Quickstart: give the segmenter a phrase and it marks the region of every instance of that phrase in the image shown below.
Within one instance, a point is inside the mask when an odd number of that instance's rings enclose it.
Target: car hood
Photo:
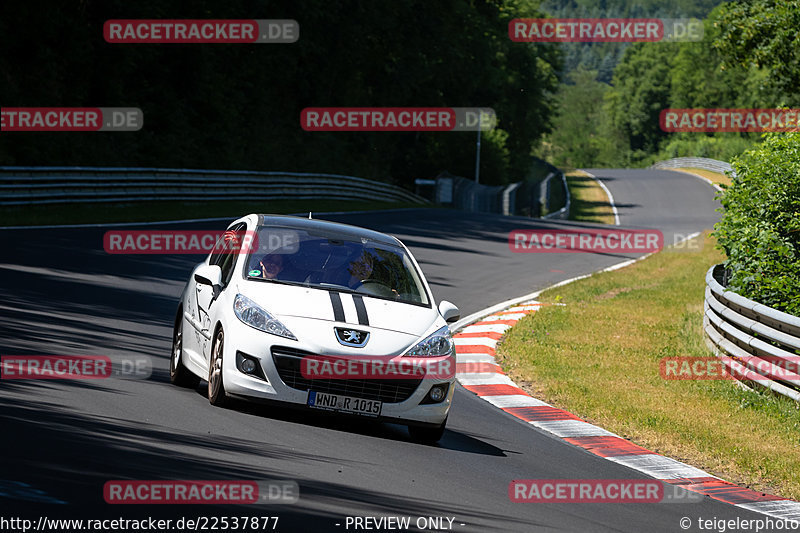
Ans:
[[[414,340],[430,332],[439,320],[444,324],[436,308],[391,301],[362,295],[274,283],[253,281],[245,281],[238,284],[239,292],[251,299],[282,321],[291,330],[290,323],[296,323],[301,320],[325,321],[364,330],[379,329],[402,334],[410,337],[409,341]],[[334,300],[341,301],[341,313],[337,321]],[[360,320],[356,301],[360,299],[363,303],[363,311]]]

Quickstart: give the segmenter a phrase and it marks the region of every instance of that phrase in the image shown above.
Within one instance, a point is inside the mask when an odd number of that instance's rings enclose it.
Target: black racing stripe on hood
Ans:
[[[358,321],[359,324],[369,326],[369,321],[367,311],[362,296],[358,295],[353,295],[353,298],[356,309]]]
[[[329,293],[334,313],[334,320],[338,322],[345,322],[345,315],[342,302],[339,293],[333,292]]]

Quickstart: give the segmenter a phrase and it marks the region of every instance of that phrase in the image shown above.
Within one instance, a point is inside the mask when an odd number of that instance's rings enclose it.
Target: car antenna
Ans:
[[[310,211],[309,210],[308,219],[312,219],[312,212]]]

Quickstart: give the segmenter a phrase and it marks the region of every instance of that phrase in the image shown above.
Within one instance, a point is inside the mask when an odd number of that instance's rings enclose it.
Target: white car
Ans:
[[[209,403],[221,407],[230,397],[258,401],[276,401],[307,409],[330,411],[407,425],[413,440],[436,443],[442,436],[454,393],[455,351],[448,324],[459,319],[459,308],[444,300],[436,307],[428,284],[412,254],[398,239],[378,232],[332,222],[287,216],[250,214],[230,224],[219,247],[194,269],[182,294],[176,315],[170,369],[172,383],[196,388],[201,379],[207,379]]]

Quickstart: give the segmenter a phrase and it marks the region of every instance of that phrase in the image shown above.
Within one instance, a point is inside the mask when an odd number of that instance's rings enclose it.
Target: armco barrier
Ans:
[[[684,157],[680,158],[675,158],[657,162],[651,166],[651,168],[662,169],[687,168],[697,168],[719,173],[723,174],[730,172],[735,175],[731,165],[726,162],[707,158],[697,157]]]
[[[492,186],[475,183],[474,181],[447,173],[440,174],[435,181],[435,201],[440,204],[466,211],[537,217],[543,212],[549,213],[543,218],[567,219],[569,215],[570,197],[564,174],[553,166],[554,171],[550,172],[544,180],[540,181],[527,180],[513,183],[507,186]],[[554,191],[560,191],[557,196]]]
[[[544,208],[548,213],[542,218],[549,219],[559,219],[564,220],[569,218],[571,203],[571,197],[566,178],[564,173],[559,171],[558,174],[552,173],[546,178],[542,185],[543,189],[542,203]],[[560,183],[556,186],[561,188],[564,200],[564,204],[560,209],[554,210],[553,199],[553,178],[560,177]]]
[[[800,318],[755,302],[724,288],[720,282],[724,270],[722,265],[716,265],[707,271],[703,326],[707,344],[717,356],[721,356],[730,374],[740,381],[759,385],[800,402],[800,364]]]
[[[393,202],[428,203],[425,199],[397,186],[355,177],[332,174],[281,172],[225,171],[147,168],[44,167],[0,167],[0,205],[35,205],[61,203],[128,202],[159,200],[203,200],[214,199],[237,200],[303,199],[374,200]]]

